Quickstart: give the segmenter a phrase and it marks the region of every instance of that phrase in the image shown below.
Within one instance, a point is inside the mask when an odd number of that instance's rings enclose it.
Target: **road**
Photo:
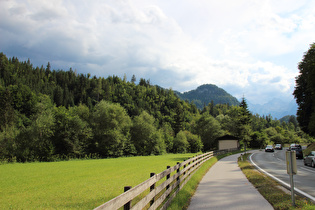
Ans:
[[[254,164],[255,164],[260,168],[289,185],[290,183],[289,175],[287,174],[285,154],[286,148],[282,150],[277,150],[273,153],[265,152],[264,150],[260,151],[254,152],[251,158]],[[301,191],[305,193],[315,200],[315,168],[310,167],[308,166],[304,166],[303,159],[297,159],[297,173],[294,177],[294,183],[295,189]]]

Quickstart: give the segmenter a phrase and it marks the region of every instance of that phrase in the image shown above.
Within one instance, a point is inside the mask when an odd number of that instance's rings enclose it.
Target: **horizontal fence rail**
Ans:
[[[151,173],[151,177],[145,181],[138,185],[132,188],[129,186],[125,186],[125,192],[109,201],[94,209],[97,210],[109,210],[118,209],[122,207],[127,210],[128,209],[141,209],[145,208],[150,210],[159,208],[162,209],[166,209],[169,205],[171,201],[183,187],[197,170],[203,163],[211,158],[215,155],[225,153],[228,151],[212,151],[197,156],[184,161],[185,162],[179,163],[172,167],[168,166],[166,170],[158,174]],[[132,200],[147,190],[151,190],[148,194],[139,201],[131,206]],[[158,182],[163,179],[163,178],[167,178],[163,183]],[[157,187],[157,182],[161,183]]]

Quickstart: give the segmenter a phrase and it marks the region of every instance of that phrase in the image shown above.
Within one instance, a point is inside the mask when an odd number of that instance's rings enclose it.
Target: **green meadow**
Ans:
[[[168,155],[156,156],[128,157],[112,159],[84,160],[77,160],[57,162],[16,163],[0,165],[0,209],[92,209],[123,193],[124,186],[135,186],[149,178],[151,172],[159,173],[165,170],[167,166],[174,166],[177,162],[181,162],[196,155],[194,154],[166,154]]]

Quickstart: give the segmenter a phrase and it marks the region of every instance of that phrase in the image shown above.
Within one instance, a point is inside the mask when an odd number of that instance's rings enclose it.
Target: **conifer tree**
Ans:
[[[251,115],[250,111],[248,109],[247,103],[244,97],[243,97],[239,106],[240,108],[239,112],[238,127],[238,137],[243,141],[244,145],[245,152],[246,152],[246,148],[249,141],[250,141],[251,127],[250,128]]]
[[[137,76],[133,75],[131,81],[133,84],[136,82],[136,77]]]

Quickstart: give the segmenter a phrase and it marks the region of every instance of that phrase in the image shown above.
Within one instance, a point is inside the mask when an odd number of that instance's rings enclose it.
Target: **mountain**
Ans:
[[[183,100],[187,100],[191,102],[192,101],[196,104],[197,108],[201,109],[206,105],[207,105],[213,101],[214,105],[219,104],[239,105],[239,101],[234,97],[228,93],[223,89],[216,86],[217,85],[210,84],[206,84],[198,87],[197,89],[182,93],[181,93],[177,91],[173,91]]]
[[[197,87],[197,89],[182,93],[175,91],[174,92],[178,95],[180,99],[184,100],[193,101],[199,109],[203,109],[204,105],[208,105],[212,100],[214,104],[222,104],[239,105],[238,99],[228,93],[223,89],[216,86],[212,84],[205,84]],[[271,115],[275,119],[280,119],[285,116],[290,115],[296,115],[297,107],[295,100],[288,101],[284,101],[280,99],[275,98],[270,101],[262,105],[260,104],[254,104],[247,100],[248,108],[253,114],[259,114],[260,116],[264,116]]]
[[[266,116],[270,114],[275,120],[275,118],[279,119],[285,116],[290,115],[296,115],[297,107],[295,100],[293,100],[286,102],[280,99],[275,98],[270,101],[262,105],[258,104],[253,104],[249,101],[247,101],[249,110],[254,114],[258,114],[261,116],[265,115]]]

